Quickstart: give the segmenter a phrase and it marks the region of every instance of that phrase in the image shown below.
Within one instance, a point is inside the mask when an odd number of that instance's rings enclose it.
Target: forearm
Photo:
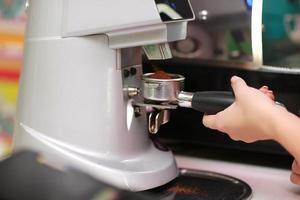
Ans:
[[[274,114],[275,114],[273,124],[274,122],[274,139],[282,145],[291,154],[293,155],[296,160],[300,162],[300,120],[297,116],[282,109],[278,109]]]

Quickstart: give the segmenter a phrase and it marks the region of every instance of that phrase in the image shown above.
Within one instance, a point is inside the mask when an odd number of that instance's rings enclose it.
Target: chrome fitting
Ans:
[[[194,93],[186,92],[181,91],[178,96],[177,98],[178,102],[178,104],[180,107],[184,107],[191,108],[192,106],[192,101]]]

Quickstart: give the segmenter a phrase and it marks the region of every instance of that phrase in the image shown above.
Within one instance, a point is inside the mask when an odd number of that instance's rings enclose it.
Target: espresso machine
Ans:
[[[14,155],[10,159],[16,168],[4,164],[12,173],[1,172],[11,183],[11,192],[20,196],[15,183],[21,182],[28,188],[28,179],[34,184],[33,191],[46,191],[46,195],[57,193],[52,190],[42,190],[35,180],[42,180],[46,183],[53,183],[51,174],[45,173],[48,177],[35,176],[36,168],[29,167],[30,161],[37,165],[49,165],[51,170],[60,170],[83,173],[113,186],[123,189],[158,195],[162,199],[227,199],[250,199],[253,191],[253,199],[272,199],[290,196],[293,188],[288,181],[289,171],[242,164],[215,159],[214,153],[218,154],[216,140],[209,141],[205,137],[201,122],[201,114],[180,107],[192,108],[205,113],[215,113],[229,106],[235,100],[231,92],[194,92],[198,90],[231,90],[224,83],[232,74],[243,75],[240,71],[229,72],[221,68],[206,67],[194,62],[179,62],[187,58],[179,56],[169,43],[184,40],[187,35],[187,23],[195,18],[189,0],[104,0],[100,1],[96,0],[28,0],[27,7],[28,19],[24,61],[20,84],[17,115],[14,138],[14,151],[31,150],[39,154],[28,154],[30,159],[15,160]],[[208,23],[212,12],[207,8],[201,8],[198,17]],[[174,150],[176,157],[153,137],[157,133]],[[142,53],[149,59],[162,61],[150,62],[150,71],[144,66],[144,73],[142,67]],[[67,191],[74,195],[77,188],[71,183]],[[58,173],[57,181],[65,186],[65,180]],[[84,183],[84,178],[80,175],[77,179],[70,182]],[[184,149],[186,154],[181,154],[179,144],[183,144]],[[207,144],[212,145],[213,153],[205,148]],[[199,150],[197,142],[205,143]],[[170,73],[159,71],[161,66]],[[183,59],[172,59],[172,54]],[[23,152],[15,154],[24,158]],[[216,88],[212,83],[223,86]],[[84,190],[80,185],[77,192]],[[261,72],[253,72],[254,77]],[[25,178],[21,174],[30,175]],[[55,188],[62,190],[57,184]],[[159,70],[153,74],[153,69]],[[264,198],[268,195],[274,198]],[[208,85],[203,81],[208,80]],[[188,157],[182,155],[193,155]]]
[[[17,115],[14,138],[14,150],[27,149],[37,151],[42,155],[40,161],[58,168],[72,168],[79,169],[111,185],[134,191],[144,190],[162,185],[174,179],[179,173],[172,153],[153,144],[149,137],[147,121],[147,116],[163,105],[152,106],[144,102],[139,94],[142,82],[142,48],[149,59],[167,59],[172,57],[168,42],[185,39],[186,35],[187,21],[193,20],[194,15],[188,0],[127,0],[101,0],[75,0],[29,0],[27,4],[28,20],[26,36],[25,53],[19,92]],[[155,114],[151,119],[160,121],[162,115]]]

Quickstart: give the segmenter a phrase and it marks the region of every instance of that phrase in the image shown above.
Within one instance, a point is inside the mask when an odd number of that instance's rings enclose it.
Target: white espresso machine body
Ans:
[[[173,155],[170,151],[162,150],[156,147],[149,138],[146,119],[146,112],[142,110],[139,116],[134,115],[133,99],[128,97],[123,90],[128,86],[139,87],[142,73],[141,60],[141,46],[159,44],[174,40],[185,39],[187,20],[178,20],[171,23],[164,23],[161,19],[154,0],[50,0],[30,0],[29,2],[24,62],[21,76],[14,139],[14,150],[29,149],[41,153],[43,161],[57,167],[80,169],[105,182],[118,187],[135,191],[144,190],[165,184],[177,176],[178,170]]]

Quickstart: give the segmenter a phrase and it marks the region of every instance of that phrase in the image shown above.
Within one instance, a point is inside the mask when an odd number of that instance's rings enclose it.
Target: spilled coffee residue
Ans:
[[[202,193],[202,196],[205,192],[200,190],[199,188],[185,185],[181,184],[175,184],[175,185],[168,189],[167,191],[172,193],[188,195],[201,195]]]

